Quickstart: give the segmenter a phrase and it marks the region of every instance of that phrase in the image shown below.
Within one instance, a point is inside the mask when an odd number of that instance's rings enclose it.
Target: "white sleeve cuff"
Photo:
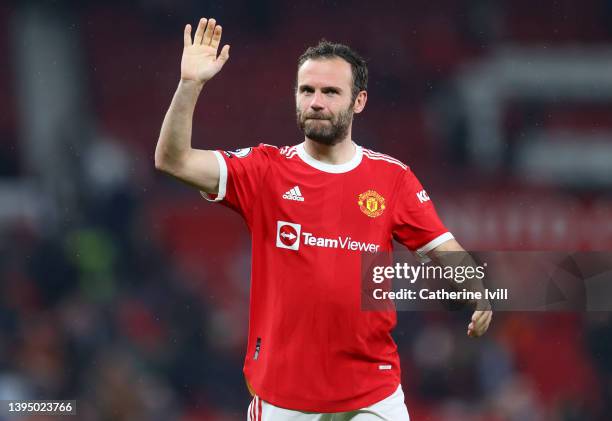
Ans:
[[[427,255],[429,252],[443,243],[454,238],[454,236],[449,232],[445,232],[447,233],[442,234],[429,242],[415,251],[416,256],[420,259],[424,261],[428,261],[429,259]]]
[[[219,184],[217,196],[213,198],[207,193],[201,190],[200,193],[206,200],[213,202],[217,202],[221,201],[225,197],[228,172],[227,165],[225,161],[220,152],[214,150],[213,153],[216,158],[218,162],[219,168]]]

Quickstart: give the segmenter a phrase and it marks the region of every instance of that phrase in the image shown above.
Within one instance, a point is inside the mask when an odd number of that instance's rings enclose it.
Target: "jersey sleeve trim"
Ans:
[[[227,181],[228,173],[227,165],[224,159],[219,151],[213,151],[213,153],[218,162],[219,166],[219,183],[218,192],[216,196],[214,197],[207,193],[203,191],[200,192],[203,197],[207,200],[211,202],[218,202],[224,199],[226,192]]]
[[[416,250],[415,254],[421,259],[427,259],[427,254],[429,252],[443,243],[454,238],[454,236],[449,232],[440,235],[423,246]]]

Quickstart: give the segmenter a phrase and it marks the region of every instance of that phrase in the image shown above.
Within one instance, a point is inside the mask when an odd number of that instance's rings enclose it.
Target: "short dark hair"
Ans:
[[[352,92],[352,100],[354,101],[358,93],[363,90],[367,90],[368,77],[368,73],[366,61],[357,53],[348,46],[340,43],[332,43],[322,38],[318,45],[309,47],[298,59],[298,70],[308,60],[339,58],[343,59],[351,65],[353,81]]]

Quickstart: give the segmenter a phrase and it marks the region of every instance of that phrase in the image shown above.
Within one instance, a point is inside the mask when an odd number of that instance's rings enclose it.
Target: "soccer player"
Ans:
[[[285,420],[308,421],[314,420],[409,421],[400,380],[400,362],[391,332],[396,322],[395,312],[361,311],[361,255],[391,250],[394,238],[420,256],[435,259],[441,252],[463,250],[440,221],[429,197],[411,170],[395,158],[366,149],[353,141],[351,133],[353,114],[363,112],[367,99],[367,69],[364,61],[346,45],[323,42],[309,49],[299,58],[295,93],[297,122],[306,139],[298,145],[278,147],[264,144],[235,151],[198,150],[191,147],[192,118],[198,97],[206,84],[218,73],[229,59],[229,44],[218,52],[223,28],[213,19],[201,19],[193,36],[190,24],[185,27],[180,81],[163,123],[155,154],[155,167],[198,188],[206,198],[235,210],[245,219],[252,236],[252,266],[249,333],[244,371],[253,399],[248,411],[248,420],[278,421]],[[475,311],[466,332],[475,338],[486,331],[491,320],[491,311]]]

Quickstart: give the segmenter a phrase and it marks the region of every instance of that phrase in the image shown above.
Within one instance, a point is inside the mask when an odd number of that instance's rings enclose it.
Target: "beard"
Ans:
[[[317,112],[304,113],[298,108],[296,111],[297,122],[300,129],[306,137],[318,143],[326,145],[334,145],[343,140],[346,136],[352,121],[353,115],[352,105],[345,110],[340,112],[336,115]]]

